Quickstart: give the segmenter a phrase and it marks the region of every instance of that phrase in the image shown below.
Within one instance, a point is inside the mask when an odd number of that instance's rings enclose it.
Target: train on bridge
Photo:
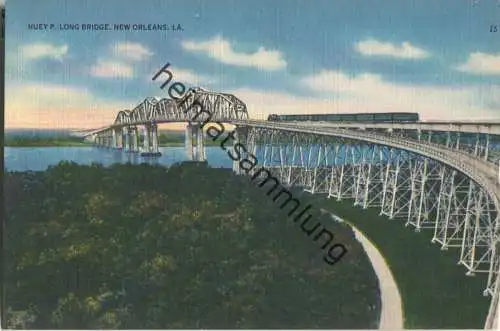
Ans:
[[[267,121],[314,121],[337,122],[352,122],[375,123],[398,123],[419,122],[419,113],[401,112],[392,112],[390,113],[354,113],[332,114],[297,114],[285,115],[269,114]]]

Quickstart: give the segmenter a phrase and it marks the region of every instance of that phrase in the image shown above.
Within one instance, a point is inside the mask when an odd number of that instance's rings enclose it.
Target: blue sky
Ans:
[[[90,127],[110,123],[119,110],[132,108],[147,96],[166,97],[166,92],[159,89],[160,82],[151,82],[151,76],[166,63],[170,62],[175,81],[234,94],[246,103],[253,117],[262,117],[270,113],[294,113],[415,111],[428,120],[500,119],[500,32],[490,33],[490,25],[500,25],[500,1],[496,0],[372,0],[251,0],[172,1],[146,0],[140,2],[125,0],[88,1],[52,0],[6,0],[6,127]],[[129,24],[180,24],[183,31],[97,31],[59,30],[59,24],[77,24]],[[48,30],[29,30],[28,24],[54,24],[55,28]]]

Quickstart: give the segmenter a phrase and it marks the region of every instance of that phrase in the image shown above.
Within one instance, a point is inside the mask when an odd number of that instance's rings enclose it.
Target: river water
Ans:
[[[5,147],[4,152],[4,167],[6,171],[41,171],[47,169],[48,166],[57,164],[62,161],[71,161],[81,164],[101,163],[106,166],[116,163],[125,163],[129,162],[134,164],[145,163],[159,164],[168,166],[178,162],[187,161],[187,156],[184,147],[159,147],[162,156],[155,158],[147,158],[131,153],[125,153],[119,150],[106,149],[89,146],[90,147]],[[217,146],[206,147],[206,152],[208,164],[213,167],[217,167],[232,168],[232,161],[224,150]]]
[[[114,163],[125,163],[129,162],[133,164],[146,163],[153,163],[168,166],[178,162],[187,161],[186,151],[184,147],[159,147],[159,151],[163,154],[159,157],[155,158],[140,157],[140,155],[107,148],[100,148],[93,146],[87,147],[5,147],[4,168],[8,171],[38,171],[45,170],[48,166],[57,164],[62,161],[72,161],[79,164],[101,163],[106,167]],[[208,164],[213,167],[232,168],[232,160],[228,154],[228,150],[224,150],[219,146],[205,146]],[[267,151],[259,145],[255,155],[260,165],[266,160],[266,166],[280,166],[279,154],[270,147]],[[302,160],[298,157],[292,160],[290,150],[287,154],[291,159],[283,161],[289,164],[300,165],[303,160],[310,165],[317,165],[321,154],[319,145],[310,146],[310,155],[306,153]],[[343,163],[347,164],[359,161],[361,155],[356,154],[351,157],[346,157],[346,146],[340,146],[338,157],[335,161],[335,164]],[[328,164],[332,166],[333,159],[329,157]]]

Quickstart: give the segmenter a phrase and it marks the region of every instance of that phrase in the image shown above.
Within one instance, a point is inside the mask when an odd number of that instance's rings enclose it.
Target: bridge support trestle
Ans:
[[[352,199],[354,204],[364,208],[379,208],[381,214],[397,221],[401,221],[401,225],[412,226],[418,231],[430,229],[429,239],[440,245],[443,250],[454,246],[459,252],[458,263],[463,265],[471,273],[489,273],[489,279],[485,291],[491,295],[497,280],[497,272],[500,262],[495,255],[495,243],[499,232],[497,214],[494,204],[486,190],[463,173],[448,165],[427,157],[405,150],[359,140],[265,128],[249,127],[246,135],[246,140],[260,164],[270,170],[283,186],[298,186],[309,192],[322,194],[338,200]],[[459,135],[454,137],[446,137],[449,147],[455,149],[463,147],[465,143]],[[423,142],[428,139],[423,135],[419,138]],[[233,169],[241,172],[236,164]],[[245,139],[239,133],[238,138]]]
[[[198,123],[188,123],[185,130],[185,148],[188,161],[206,161],[206,153],[204,143],[204,134],[200,124]]]

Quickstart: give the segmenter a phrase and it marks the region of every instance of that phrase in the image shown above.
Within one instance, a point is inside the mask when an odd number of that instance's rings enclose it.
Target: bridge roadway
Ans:
[[[500,135],[500,121],[496,122],[460,122],[438,121],[434,121],[411,123],[370,123],[348,122],[316,122],[310,121],[301,123],[307,123],[308,126],[321,127],[330,127],[358,129],[367,130],[365,129],[386,130],[408,130],[436,132],[454,132],[480,134]],[[85,135],[102,132],[113,128],[122,127],[126,125],[144,125],[150,123],[150,120],[142,120],[131,123],[116,123],[96,129],[90,130],[77,130],[80,132],[85,132]],[[178,119],[162,119],[158,118],[155,123],[174,123],[181,121]],[[239,120],[231,120],[221,121],[231,123]],[[272,122],[275,123],[295,123],[293,122]],[[258,120],[258,122],[269,122],[264,120]],[[257,120],[242,120],[254,122]],[[188,118],[183,121],[188,121]]]
[[[485,134],[500,135],[500,121],[496,122],[462,122],[440,121],[420,121],[422,122],[410,123],[367,123],[325,122],[307,122],[317,127],[323,126],[328,127],[334,127],[366,129],[395,130],[412,130],[446,132],[475,133]]]

